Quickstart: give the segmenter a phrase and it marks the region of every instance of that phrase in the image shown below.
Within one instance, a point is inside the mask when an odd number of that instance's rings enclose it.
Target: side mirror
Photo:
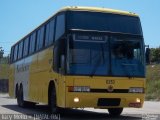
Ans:
[[[146,48],[145,55],[146,60],[146,64],[150,64],[150,48],[148,48],[150,47]]]
[[[65,57],[66,56],[62,55],[60,57],[60,66],[59,71],[61,74],[65,74]]]

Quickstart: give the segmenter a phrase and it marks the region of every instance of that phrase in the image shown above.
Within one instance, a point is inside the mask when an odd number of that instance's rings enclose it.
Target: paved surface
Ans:
[[[153,120],[160,120],[160,102],[152,102],[146,101],[143,108],[139,109],[133,108],[125,108],[121,116],[117,118],[111,118],[108,114],[107,110],[103,109],[96,109],[88,108],[83,110],[79,109],[62,109],[60,112],[60,114],[50,115],[48,110],[47,106],[43,105],[37,105],[33,108],[21,108],[17,106],[17,104],[16,99],[12,99],[7,95],[9,94],[0,94],[0,119],[4,119],[8,120],[11,119],[9,118],[18,120],[23,119],[29,119],[33,120],[42,119],[47,120],[51,119],[56,120],[65,120],[76,120],[74,119],[83,120],[112,120],[110,119],[119,120],[142,120],[140,119],[146,120],[144,119],[148,120],[152,119]]]

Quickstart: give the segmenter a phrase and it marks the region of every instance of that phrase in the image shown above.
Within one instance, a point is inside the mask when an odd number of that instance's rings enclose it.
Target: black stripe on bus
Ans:
[[[106,89],[91,89],[90,92],[99,93],[129,93],[129,90],[127,89],[113,89],[113,91],[111,92]]]
[[[112,92],[107,90],[108,89],[90,89],[90,91],[89,92],[85,91],[68,91],[71,92],[82,92],[85,93],[83,92],[92,93],[129,93],[129,90],[127,89],[114,89]]]

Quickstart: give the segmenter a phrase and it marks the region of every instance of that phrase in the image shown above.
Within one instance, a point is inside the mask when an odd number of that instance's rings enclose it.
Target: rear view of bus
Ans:
[[[107,108],[111,115],[120,115],[124,107],[133,107],[138,108],[142,107],[144,101],[145,83],[145,73],[144,50],[144,44],[142,31],[139,17],[133,13],[102,9],[79,8],[67,11],[66,16],[68,35],[66,45],[66,52],[61,57],[61,61],[65,60],[65,66],[62,65],[64,76],[66,89],[65,88],[66,98],[66,107],[82,107]]]

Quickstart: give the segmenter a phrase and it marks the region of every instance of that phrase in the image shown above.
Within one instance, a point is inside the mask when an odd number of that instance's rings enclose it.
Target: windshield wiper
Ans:
[[[102,43],[101,45],[101,49],[102,53],[99,57],[90,75],[90,77],[93,77],[94,76],[96,72],[98,67],[99,67],[101,63],[101,59],[105,60],[104,59],[104,51]]]

